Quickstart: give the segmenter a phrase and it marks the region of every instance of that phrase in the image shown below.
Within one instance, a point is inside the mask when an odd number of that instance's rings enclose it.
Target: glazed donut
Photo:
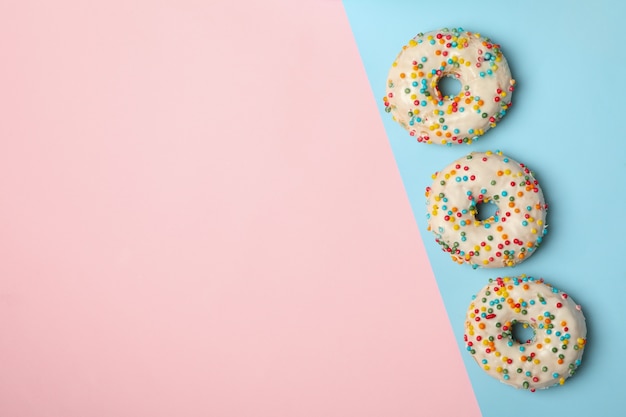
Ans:
[[[440,144],[452,144],[471,143],[476,140],[503,117],[511,105],[511,97],[515,83],[511,76],[510,69],[499,45],[480,35],[458,28],[446,29],[417,34],[405,45],[393,63],[388,75],[386,94],[383,100],[386,112],[390,112],[395,120],[420,142]],[[460,92],[455,96],[444,96],[439,89],[439,81],[445,77],[454,77],[461,82]]]
[[[585,318],[580,307],[565,293],[539,279],[524,276],[498,278],[492,281],[474,296],[467,312],[464,338],[467,351],[471,353],[478,364],[490,375],[509,385],[530,390],[541,389],[564,383],[566,379],[574,374],[581,363],[587,332]],[[517,341],[513,334],[513,328],[517,325],[529,327],[534,331],[534,336],[530,341]]]
[[[428,229],[434,233],[436,242],[458,263],[467,263],[475,267],[501,267],[514,266],[532,255],[547,233],[546,216],[548,207],[544,200],[542,191],[532,172],[524,165],[498,152],[474,152],[457,160],[433,176],[432,186],[426,188]],[[482,203],[494,203],[497,208],[495,215],[480,221],[476,216]]]

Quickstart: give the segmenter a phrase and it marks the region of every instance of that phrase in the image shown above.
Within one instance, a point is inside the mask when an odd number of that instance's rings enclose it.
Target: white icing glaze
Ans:
[[[455,28],[438,30],[417,35],[405,45],[393,63],[388,75],[386,95],[384,99],[386,111],[391,113],[394,119],[421,142],[443,144],[471,143],[476,140],[504,116],[510,105],[515,82],[512,78],[508,64],[498,45],[479,34]],[[455,97],[443,96],[437,87],[441,77],[454,77],[461,82],[461,90]]]
[[[439,172],[434,174],[432,186],[426,188],[428,230],[433,231],[437,243],[458,263],[468,263],[475,267],[499,267],[514,266],[533,254],[547,232],[546,218],[547,208],[540,185],[528,168],[499,152],[474,152],[455,161]],[[481,221],[476,219],[477,205],[489,202],[494,203],[498,208],[495,215]]]
[[[587,334],[586,322],[581,307],[574,302],[570,296],[539,279],[523,276],[498,278],[492,281],[476,294],[468,309],[465,325],[465,343],[468,350],[482,369],[492,376],[513,387],[533,390],[564,383],[567,378],[574,374],[581,362]],[[534,332],[534,339],[524,342],[516,341],[511,332],[515,323],[527,324]]]

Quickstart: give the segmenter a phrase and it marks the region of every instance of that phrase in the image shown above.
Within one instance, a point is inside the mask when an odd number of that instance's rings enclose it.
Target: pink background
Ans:
[[[434,280],[340,1],[110,1],[4,1],[0,3],[0,358],[0,417],[136,416],[371,416],[480,415]]]

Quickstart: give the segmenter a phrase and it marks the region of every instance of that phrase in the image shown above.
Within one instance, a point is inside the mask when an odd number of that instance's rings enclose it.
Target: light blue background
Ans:
[[[454,333],[484,417],[524,414],[575,416],[624,416],[623,397],[626,392],[626,333],[623,329],[626,316],[626,257],[624,253],[626,234],[626,151],[624,126],[626,122],[624,74],[626,70],[626,1],[555,1],[493,2],[459,1],[343,0],[378,107],[453,327]],[[419,144],[385,113],[382,101],[388,69],[402,46],[417,33],[454,26],[481,33],[501,45],[517,83],[513,107],[500,123],[474,144],[450,147]],[[431,183],[431,174],[470,151],[497,150],[529,166],[536,174],[550,207],[548,215],[549,234],[535,255],[514,268],[473,270],[470,266],[455,264],[443,253],[426,227],[424,188]],[[490,377],[478,367],[463,345],[464,316],[471,298],[491,277],[521,274],[540,277],[569,293],[583,308],[588,324],[588,343],[579,372],[562,386],[532,393],[511,388]]]

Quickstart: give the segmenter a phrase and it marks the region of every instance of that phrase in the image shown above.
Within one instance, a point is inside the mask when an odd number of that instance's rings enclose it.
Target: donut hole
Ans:
[[[494,202],[490,201],[485,201],[475,204],[475,216],[476,220],[483,221],[495,216],[498,210],[498,206]]]
[[[535,338],[535,332],[533,328],[526,322],[519,321],[512,324],[511,335],[514,341],[521,344],[525,344],[532,343]]]
[[[461,82],[456,78],[452,75],[447,75],[439,78],[437,85],[437,89],[440,94],[440,98],[449,98],[457,96],[461,91]]]

